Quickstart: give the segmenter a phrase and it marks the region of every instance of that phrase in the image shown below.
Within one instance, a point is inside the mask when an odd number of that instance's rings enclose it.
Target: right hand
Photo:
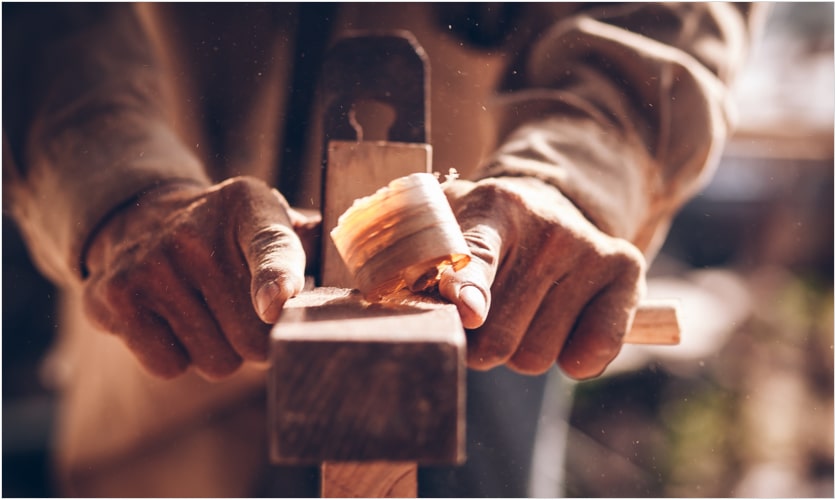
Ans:
[[[285,301],[303,289],[306,258],[304,247],[293,226],[310,227],[310,222],[291,209],[279,193],[256,179],[240,177],[209,187],[180,183],[164,185],[140,197],[135,203],[120,210],[94,235],[85,258],[89,275],[84,284],[84,303],[87,314],[99,327],[120,337],[149,372],[167,379],[182,373],[191,365],[207,379],[217,379],[231,374],[246,360],[263,361],[267,358],[270,324],[277,321]]]
[[[609,236],[596,227],[575,205],[556,188],[537,179],[505,177],[472,182],[459,180],[448,183],[445,190],[473,257],[470,263],[458,272],[449,269],[442,274],[439,289],[441,295],[456,304],[467,332],[468,367],[484,371],[503,364],[521,373],[542,374],[556,363],[573,379],[597,377],[618,354],[645,288],[645,260],[640,251],[627,241]]]

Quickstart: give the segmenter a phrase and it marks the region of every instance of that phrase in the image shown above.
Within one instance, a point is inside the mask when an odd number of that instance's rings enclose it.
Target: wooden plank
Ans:
[[[268,401],[271,418],[271,457],[274,462],[286,464],[309,464],[324,461],[412,461],[429,464],[462,463],[465,456],[464,439],[466,350],[464,332],[455,306],[412,297],[371,304],[362,299],[358,293],[343,289],[318,288],[289,300],[272,335],[272,372],[268,382]]]
[[[321,497],[326,498],[404,498],[416,496],[417,468],[413,462],[398,463],[392,462],[327,462],[322,465],[321,474]]]
[[[624,342],[632,344],[673,345],[679,344],[681,335],[681,324],[679,310],[679,301],[667,299],[644,299],[639,305],[631,328],[624,337]]]
[[[271,358],[273,365],[268,381],[272,460],[278,463],[339,460],[348,464],[322,464],[323,496],[358,497],[394,496],[411,497],[417,496],[417,470],[414,460],[434,460],[435,454],[453,457],[452,463],[463,460],[465,346],[463,329],[455,307],[444,304],[425,306],[405,304],[372,307],[346,290],[291,299],[273,331]],[[320,285],[353,288],[352,279],[328,235],[355,199],[367,196],[396,178],[418,172],[431,173],[428,110],[428,70],[426,56],[410,33],[398,31],[359,34],[339,41],[329,52],[324,61],[322,97],[326,151],[323,185],[323,225]],[[357,115],[358,105],[368,101],[389,107],[396,113],[393,123],[385,126],[388,142],[363,141],[366,129],[378,129],[383,115],[370,116],[371,123]]]
[[[370,195],[393,179],[418,172],[431,172],[432,149],[429,144],[373,141],[363,142],[333,140],[328,144],[324,199],[323,228],[328,232],[337,225],[338,218],[358,199]],[[396,464],[385,462],[377,462],[372,465],[364,463],[362,469],[357,462],[350,462],[343,466],[332,462],[331,467],[322,466],[322,496],[359,497],[417,497],[417,466],[415,462]],[[322,284],[326,286],[354,287],[353,280],[330,238],[323,237],[323,257]],[[462,374],[454,376],[459,380],[457,390],[460,394],[452,397],[459,398],[457,413],[459,420],[456,432],[459,448],[453,460],[457,463],[464,459],[464,376],[462,367]],[[406,458],[417,459],[428,450],[418,450],[418,455]],[[394,484],[388,478],[398,478]],[[464,367],[464,356],[460,364]],[[443,432],[450,433],[450,428]],[[448,309],[447,314],[454,312]]]

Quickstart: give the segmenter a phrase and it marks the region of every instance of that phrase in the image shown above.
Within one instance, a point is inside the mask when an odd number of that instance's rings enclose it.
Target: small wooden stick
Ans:
[[[667,299],[645,299],[640,304],[636,312],[632,326],[623,339],[624,343],[637,344],[670,345],[676,345],[680,343],[681,331],[679,312],[679,301]]]
[[[407,498],[416,496],[415,487],[417,480],[417,465],[413,462],[324,462],[321,468],[321,497],[326,498]]]

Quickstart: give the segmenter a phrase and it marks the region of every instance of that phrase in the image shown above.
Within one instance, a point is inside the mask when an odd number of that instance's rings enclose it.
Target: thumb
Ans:
[[[265,190],[263,196],[258,189],[258,194],[250,191],[249,196],[242,196],[239,201],[247,200],[240,206],[237,236],[239,246],[244,254],[251,276],[251,299],[256,312],[262,321],[272,324],[278,320],[282,307],[287,300],[300,292],[304,287],[305,252],[300,238],[295,234],[285,208],[269,190]]]
[[[302,291],[305,283],[305,252],[299,239],[286,228],[279,230],[274,226],[261,230],[253,240],[250,255],[247,259],[252,277],[250,292],[256,312],[261,321],[272,324],[278,321],[282,308],[287,300]]]
[[[456,217],[471,253],[471,260],[468,265],[458,271],[449,268],[441,274],[439,285],[439,293],[447,300],[456,305],[464,327],[470,329],[478,328],[484,324],[491,306],[491,289],[497,270],[502,248],[502,225],[491,209],[491,202],[494,193],[490,186],[486,187],[470,181],[455,180],[444,183],[445,193]]]
[[[281,309],[286,301],[300,292],[304,285],[305,253],[300,240],[289,227],[281,224],[268,224],[254,231],[247,248],[246,256],[251,274],[251,295],[256,312],[262,321],[272,324],[278,320]]]
[[[485,322],[490,306],[491,295],[489,282],[486,278],[485,273],[480,271],[478,262],[471,261],[466,267],[457,272],[449,268],[442,273],[439,284],[439,293],[446,299],[456,306],[464,327],[470,329],[478,328]]]
[[[470,329],[479,328],[485,321],[491,305],[491,286],[495,277],[501,249],[501,238],[498,231],[485,221],[470,226],[467,218],[460,217],[459,221],[463,228],[471,227],[462,232],[471,251],[471,261],[462,269],[458,271],[449,268],[442,273],[439,284],[439,294],[457,306],[464,327]]]

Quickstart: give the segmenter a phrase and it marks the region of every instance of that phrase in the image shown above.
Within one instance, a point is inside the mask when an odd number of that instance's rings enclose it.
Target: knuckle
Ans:
[[[626,240],[616,239],[616,250],[613,255],[619,264],[626,268],[634,269],[638,271],[642,270],[645,266],[645,259],[642,253],[632,244]]]
[[[269,334],[270,326],[262,323],[259,321],[244,332],[238,332],[233,335],[226,335],[238,355],[245,360],[258,362],[266,360],[269,349]]]
[[[457,217],[464,217],[476,219],[484,218],[495,222],[500,215],[506,217],[512,215],[508,207],[523,204],[523,200],[518,194],[513,192],[494,179],[486,179],[479,182],[464,196],[453,205]],[[496,207],[503,207],[503,210],[496,210]]]
[[[254,234],[250,243],[250,250],[258,252],[273,251],[281,251],[289,249],[298,250],[302,249],[301,241],[295,233],[289,227],[279,223],[275,223],[259,229]]]
[[[588,328],[574,331],[568,343],[557,358],[559,366],[569,376],[578,380],[593,378],[599,376],[620,352],[622,343],[623,327],[619,320],[612,322],[608,320],[601,323],[594,329]]]
[[[227,181],[221,186],[221,190],[225,195],[230,196],[240,195],[250,191],[253,189],[254,181],[251,177],[242,176],[232,178]]]
[[[468,366],[477,369],[490,369],[506,363],[512,356],[516,348],[511,335],[500,333],[493,329],[493,331],[481,329],[478,335],[468,335],[467,356]]]
[[[237,371],[243,363],[243,360],[238,357],[226,356],[221,359],[215,359],[211,362],[201,364],[196,367],[203,376],[211,380],[221,380],[231,375]]]
[[[235,177],[223,183],[220,187],[220,194],[224,199],[239,203],[243,200],[250,200],[257,197],[266,192],[270,192],[268,185],[262,181],[253,177],[244,176]]]
[[[606,367],[599,367],[579,362],[560,363],[562,371],[568,376],[576,380],[587,380],[599,376]]]
[[[645,274],[647,265],[644,257],[639,250],[630,243],[623,240],[615,240],[614,250],[605,255],[604,259],[608,268],[612,269],[615,275],[634,283],[639,282]]]
[[[559,356],[557,361],[562,371],[567,375],[576,380],[584,380],[594,378],[601,375],[617,353],[617,350],[608,355],[602,357],[600,351],[597,356],[589,353],[574,353],[568,356],[564,355]]]
[[[280,224],[273,224],[258,231],[249,243],[249,254],[259,256],[255,263],[258,273],[275,273],[276,276],[288,273],[288,269],[297,269],[299,274],[303,272],[305,265],[305,253],[301,241],[295,233]]]
[[[512,357],[507,363],[510,368],[519,373],[530,375],[539,375],[548,371],[555,362],[553,358],[547,357],[540,352],[526,349],[521,347]]]
[[[111,329],[115,327],[118,318],[133,315],[136,292],[130,277],[127,272],[118,272],[110,277],[91,283],[85,291],[85,306],[89,316],[101,326]]]
[[[182,225],[174,232],[165,236],[160,251],[161,257],[155,262],[159,265],[171,265],[178,269],[201,269],[206,275],[215,275],[221,271],[222,260],[221,256],[230,254],[216,235],[207,234],[207,230],[199,228],[193,225]]]
[[[188,368],[188,364],[174,361],[165,363],[163,362],[146,362],[144,365],[148,371],[149,371],[154,375],[167,380],[173,379],[185,373]]]
[[[503,361],[499,361],[492,357],[483,355],[468,348],[467,361],[467,366],[471,369],[482,371],[486,371],[501,365]]]
[[[247,361],[262,362],[267,360],[267,349],[258,347],[252,347],[248,348],[239,350],[239,354]]]

